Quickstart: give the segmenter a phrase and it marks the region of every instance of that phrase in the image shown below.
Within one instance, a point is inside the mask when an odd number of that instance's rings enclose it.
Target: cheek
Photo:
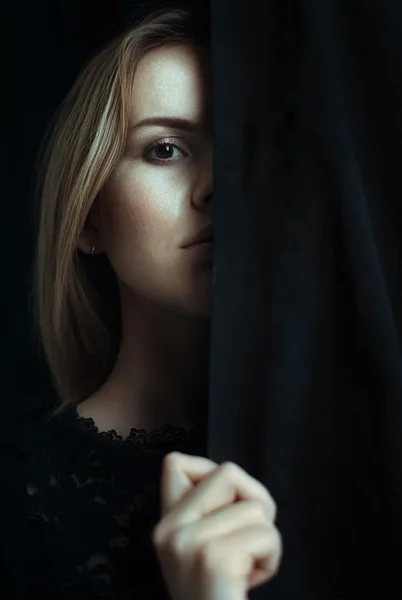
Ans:
[[[160,181],[142,177],[140,182],[138,178],[121,177],[109,185],[104,198],[105,202],[102,210],[103,220],[103,228],[102,235],[107,253],[113,255],[129,252],[131,256],[141,255],[143,260],[147,254],[154,254],[167,249],[176,229],[176,239],[180,210],[180,202],[176,200],[178,196],[167,186],[162,186]]]

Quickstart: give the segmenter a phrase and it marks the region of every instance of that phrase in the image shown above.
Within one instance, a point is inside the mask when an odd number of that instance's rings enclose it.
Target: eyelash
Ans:
[[[155,164],[161,165],[165,165],[169,163],[175,162],[179,159],[160,159],[150,158],[150,155],[153,150],[161,146],[170,146],[177,149],[181,152],[186,156],[188,155],[177,145],[173,143],[170,140],[166,139],[155,143],[150,146],[143,151],[142,157],[149,162]]]

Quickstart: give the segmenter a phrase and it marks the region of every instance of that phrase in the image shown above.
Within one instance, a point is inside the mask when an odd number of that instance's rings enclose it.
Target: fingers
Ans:
[[[227,566],[227,570],[232,571],[231,575],[241,574],[243,578],[247,576],[257,562],[260,570],[265,569],[267,580],[271,578],[278,571],[281,555],[281,546],[280,535],[277,529],[274,527],[264,530],[257,526],[253,528],[247,527],[236,530],[225,536],[215,539],[209,548],[207,547],[205,551],[211,563],[218,564],[224,562]],[[229,552],[232,547],[241,548],[242,552],[233,553]]]
[[[236,503],[219,509],[203,518],[193,522],[186,527],[179,528],[173,535],[172,546],[177,555],[202,547],[218,536],[224,536],[240,528],[257,526],[258,527],[269,528],[273,527],[272,519],[269,516],[265,506],[258,500],[251,500]]]
[[[264,529],[258,526],[241,528],[226,535],[212,540],[202,548],[197,558],[201,576],[211,589],[218,589],[223,580],[232,582],[233,589],[239,590],[243,586],[242,592],[246,593],[251,587],[256,587],[271,580],[275,576],[279,569],[282,553],[282,542],[278,530],[274,527]],[[237,549],[233,553],[233,548]]]
[[[243,500],[260,500],[266,508],[267,512],[275,518],[276,512],[276,506],[267,489],[259,482],[234,463],[226,462],[212,470],[209,476],[202,480],[199,484],[188,491],[169,513],[163,521],[164,530],[173,530],[193,522],[222,507]],[[208,465],[200,463],[192,466],[191,461],[182,460],[184,475],[182,473],[178,486],[181,486],[181,494],[183,490],[185,476],[194,479],[203,470],[204,474]],[[181,455],[180,460],[185,456]]]
[[[164,458],[161,488],[162,517],[153,532],[153,541],[166,579],[170,584],[172,590],[180,591],[196,587],[200,592],[202,598],[230,598],[234,600],[244,600],[247,591],[269,580],[278,570],[282,552],[282,544],[280,535],[274,524],[277,512],[276,505],[265,486],[236,464],[229,461],[219,465],[208,459],[174,452]]]
[[[217,463],[207,458],[196,456],[192,456],[177,452],[171,452],[165,456],[162,467],[161,490],[161,513],[163,518],[184,496],[187,492],[219,466]]]

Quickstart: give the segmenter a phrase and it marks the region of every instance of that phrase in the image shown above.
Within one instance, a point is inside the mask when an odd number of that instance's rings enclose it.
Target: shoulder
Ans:
[[[0,500],[3,506],[7,500],[15,500],[16,493],[25,494],[31,477],[43,473],[45,477],[54,464],[58,464],[62,460],[60,455],[63,450],[69,451],[57,436],[57,429],[49,418],[49,404],[44,402],[27,400],[25,410],[2,410],[0,416]]]
[[[0,512],[4,514],[4,507],[6,504],[16,509],[20,503],[19,500],[25,494],[27,473],[29,469],[29,465],[33,458],[38,453],[39,447],[38,442],[40,438],[38,428],[35,424],[30,423],[16,417],[2,417],[0,425]]]

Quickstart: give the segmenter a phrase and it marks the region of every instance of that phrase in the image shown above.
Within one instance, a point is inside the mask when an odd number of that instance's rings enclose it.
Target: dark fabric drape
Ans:
[[[273,582],[250,593],[251,599],[290,600],[349,600],[369,596],[396,600],[402,598],[399,568],[402,556],[402,377],[400,339],[402,332],[401,254],[402,6],[399,0],[282,0],[235,2],[229,0],[189,1],[188,6],[210,10],[213,42],[215,160],[214,214],[216,234],[209,418],[209,456],[215,461],[233,460],[267,485],[279,507],[278,523],[284,540],[284,561],[279,575]],[[29,303],[32,248],[31,219],[34,159],[48,119],[71,84],[83,62],[136,11],[138,16],[166,3],[96,2],[47,3],[19,1],[16,46],[16,131],[3,124],[16,155],[16,173],[3,204],[3,275],[10,301],[3,301],[3,348],[2,359],[5,402],[21,407],[27,396],[47,390],[46,371],[38,362],[30,333]]]
[[[235,4],[224,0],[212,3],[215,104],[215,208],[216,242],[209,447],[212,460],[234,460],[265,483],[279,504],[278,524],[284,540],[284,561],[277,580],[251,593],[250,598],[317,600],[373,597],[402,598],[399,568],[402,551],[402,475],[401,262],[402,5],[399,1],[287,0]]]

